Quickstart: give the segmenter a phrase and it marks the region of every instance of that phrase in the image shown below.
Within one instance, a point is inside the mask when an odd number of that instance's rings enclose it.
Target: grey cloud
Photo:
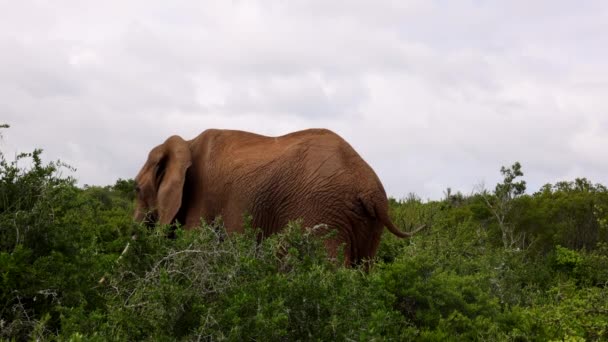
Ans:
[[[320,75],[302,74],[291,77],[261,77],[238,81],[240,86],[235,86],[225,99],[225,104],[221,106],[215,106],[211,109],[228,114],[234,114],[252,112],[260,112],[273,113],[279,115],[292,115],[304,117],[325,117],[358,115],[358,106],[367,99],[368,95],[362,81],[354,78],[344,79],[333,79],[328,82]]]
[[[0,76],[4,81],[5,87],[13,87],[34,98],[40,98],[56,96],[77,96],[80,91],[79,80],[65,59],[59,58],[66,46],[60,42],[46,42],[33,48],[29,46],[14,40],[0,40],[0,50],[6,52],[0,55]]]
[[[161,1],[105,2],[17,2],[0,5],[0,116],[0,121],[13,125],[4,135],[3,151],[44,146],[48,159],[62,158],[78,168],[80,183],[104,184],[135,175],[150,148],[174,133],[189,139],[208,127],[245,129],[275,136],[306,127],[329,127],[344,136],[378,172],[389,194],[399,197],[413,191],[424,197],[439,198],[446,187],[469,192],[479,181],[491,186],[499,178],[499,167],[520,160],[530,186],[583,175],[608,184],[608,164],[602,154],[608,147],[604,132],[608,126],[608,64],[608,6],[599,0],[573,5],[568,2],[482,2],[455,3],[440,1],[276,1],[180,1],[169,4]]]

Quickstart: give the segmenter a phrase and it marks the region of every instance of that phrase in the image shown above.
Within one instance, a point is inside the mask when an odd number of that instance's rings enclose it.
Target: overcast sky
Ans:
[[[3,132],[0,148],[11,160],[15,153],[43,147],[46,161],[60,159],[78,168],[74,175],[81,184],[110,185],[118,178],[134,178],[151,148],[175,133],[189,140],[208,127],[238,129],[274,136],[309,127],[327,127],[343,136],[377,172],[390,196],[402,198],[412,191],[423,198],[440,199],[447,187],[469,193],[482,181],[490,189],[500,179],[499,167],[521,161],[530,193],[545,183],[584,177],[608,185],[608,1],[594,1],[346,1],[272,1],[14,1],[0,0],[0,121],[12,126]]]

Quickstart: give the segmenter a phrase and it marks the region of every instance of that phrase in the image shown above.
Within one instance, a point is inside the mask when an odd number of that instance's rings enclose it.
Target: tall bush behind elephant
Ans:
[[[202,219],[208,223],[221,216],[229,233],[243,231],[243,218],[246,213],[252,216],[252,227],[259,228],[262,236],[268,236],[281,230],[289,221],[301,219],[303,227],[325,225],[327,230],[336,230],[336,236],[325,241],[330,256],[335,257],[341,245],[345,245],[344,256],[347,264],[374,257],[384,226],[398,237],[408,237],[412,234],[399,230],[389,218],[387,197],[384,188],[373,170],[348,143],[335,133],[324,129],[311,129],[292,133],[278,137],[269,137],[241,131],[208,129],[188,142],[178,136],[172,136],[162,144],[152,149],[146,162],[136,178],[137,202],[135,219],[151,223],[171,224],[177,222],[189,229],[198,226]]]

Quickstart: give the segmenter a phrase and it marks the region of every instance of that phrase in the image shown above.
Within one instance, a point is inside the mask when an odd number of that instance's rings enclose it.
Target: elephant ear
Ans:
[[[189,148],[188,143],[178,136],[171,136],[164,144],[163,158],[158,163],[156,169],[157,199],[158,221],[162,224],[171,224],[182,204],[182,197],[187,169],[192,165],[191,156],[191,152]]]

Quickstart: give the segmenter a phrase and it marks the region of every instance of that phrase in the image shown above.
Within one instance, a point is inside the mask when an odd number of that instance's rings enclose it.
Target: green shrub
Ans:
[[[162,226],[151,232],[143,230],[138,232],[138,238],[107,280],[106,291],[108,314],[96,324],[81,324],[67,317],[64,332],[68,337],[77,332],[88,336],[95,333],[110,339],[191,339],[199,336],[214,340],[233,340],[254,339],[265,340],[310,338],[315,339],[365,339],[398,336],[407,322],[392,306],[392,297],[381,285],[379,278],[371,276],[358,269],[346,269],[327,259],[322,241],[314,232],[303,231],[298,224],[291,224],[283,232],[258,243],[254,229],[245,234],[226,237],[221,226],[204,226],[194,231],[178,231],[174,240],[167,240]]]
[[[104,273],[108,271],[127,236],[125,232],[130,225],[127,214],[131,205],[125,205],[122,199],[115,198],[109,203],[104,204],[100,198],[93,195],[91,189],[77,189],[74,178],[62,176],[62,170],[71,169],[60,162],[53,162],[43,165],[40,149],[30,153],[19,154],[14,162],[8,162],[0,153],[0,269],[2,276],[0,284],[0,316],[2,326],[0,337],[23,339],[34,334],[54,334],[61,330],[60,321],[64,308],[81,307],[88,311],[103,307],[105,299],[96,287],[97,282]]]
[[[413,195],[404,201],[390,200],[391,215],[398,226],[405,228],[426,224],[428,228],[409,239],[398,239],[388,233],[383,235],[375,264],[368,268],[343,268],[341,260],[327,260],[323,239],[314,229],[304,229],[295,221],[281,233],[259,241],[256,230],[250,228],[243,234],[227,235],[220,221],[190,231],[168,226],[149,228],[132,223],[134,181],[120,179],[113,185],[76,187],[74,179],[61,174],[72,169],[59,162],[43,164],[40,149],[9,162],[0,154],[0,340],[123,341],[140,340],[165,341],[184,340],[411,340],[432,341],[455,340],[539,341],[552,340],[608,340],[608,255],[607,232],[608,193],[604,187],[582,179],[545,186],[539,193],[514,197],[504,222],[512,225],[514,236],[521,244],[505,247],[502,232],[482,194],[464,195],[447,191],[445,200],[425,202]]]

